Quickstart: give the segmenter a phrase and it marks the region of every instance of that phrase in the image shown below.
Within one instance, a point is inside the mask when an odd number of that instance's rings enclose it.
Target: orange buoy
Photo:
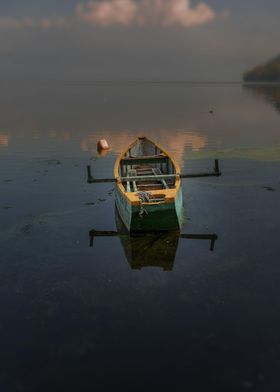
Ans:
[[[99,155],[102,156],[106,155],[108,153],[109,149],[109,145],[108,142],[104,139],[102,139],[98,141],[97,146],[97,150]]]
[[[104,139],[102,139],[98,141],[97,145],[97,149],[100,150],[109,150],[109,146],[108,142]]]

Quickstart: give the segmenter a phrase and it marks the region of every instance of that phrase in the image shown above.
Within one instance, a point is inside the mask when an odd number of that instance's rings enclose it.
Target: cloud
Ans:
[[[20,18],[0,17],[0,30],[18,30],[24,28],[37,28],[46,29],[63,27],[66,23],[66,19],[62,17],[52,17],[40,19],[36,19],[29,17]]]
[[[205,23],[214,19],[215,15],[214,11],[208,6],[204,3],[200,3],[195,7],[191,8],[189,0],[174,0],[169,2],[165,2],[165,0],[161,0],[157,2],[160,4],[160,8],[164,14],[163,22],[162,20],[163,25],[179,25],[187,27]]]
[[[20,18],[8,17],[0,17],[0,30],[19,30],[25,28],[38,28],[46,30],[54,28],[60,28],[67,25],[76,18],[82,21],[90,24],[104,27],[114,25],[128,26],[135,25],[141,26],[144,25],[157,25],[163,27],[175,26],[188,27],[206,23],[214,19],[217,15],[215,11],[202,1],[193,6],[191,5],[190,0],[90,0],[81,2],[76,5],[74,17],[46,17],[42,19],[34,18],[28,16]]]
[[[190,27],[208,22],[214,19],[216,15],[215,11],[209,7],[206,3],[200,2],[195,6],[191,6],[190,0],[104,0],[100,1],[92,0],[85,3],[78,3],[76,7],[76,13],[80,19],[91,24],[100,26],[121,25],[125,26],[136,25],[155,24],[163,27],[174,26]]]
[[[188,27],[206,23],[214,19],[217,15],[215,11],[202,1],[192,6],[190,0],[89,0],[77,3],[74,16],[62,17],[53,16],[40,19],[28,16],[20,18],[8,17],[0,17],[0,30],[20,30],[24,28],[38,28],[46,30],[54,28],[59,28],[70,24],[77,18],[82,21],[90,24],[104,27],[114,25],[129,26],[136,25],[140,26],[145,25],[157,25],[163,27],[175,26]]]
[[[56,17],[52,18],[45,18],[40,21],[39,21],[38,25],[43,28],[45,29],[54,28],[52,27],[57,28],[65,26],[66,24],[67,23],[65,18],[61,17]]]
[[[87,3],[79,3],[76,9],[77,13],[84,21],[104,26],[114,24],[128,25],[132,24],[135,20],[137,16],[138,7],[137,3],[133,0],[106,0],[101,2],[91,1]]]

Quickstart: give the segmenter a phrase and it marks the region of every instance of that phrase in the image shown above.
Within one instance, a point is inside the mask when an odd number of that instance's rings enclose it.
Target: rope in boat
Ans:
[[[138,190],[137,195],[139,198],[141,202],[150,202],[150,197],[151,199],[152,195],[150,192],[144,191],[139,191]]]
[[[150,202],[150,198],[152,195],[151,193],[144,191],[139,191],[138,190],[137,195],[139,198],[140,204],[140,208],[139,215],[142,219],[144,214],[148,215],[148,213],[146,209],[144,208],[143,203],[145,203]]]

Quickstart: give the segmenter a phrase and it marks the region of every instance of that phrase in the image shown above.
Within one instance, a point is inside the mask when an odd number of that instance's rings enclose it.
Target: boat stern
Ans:
[[[164,191],[140,192],[123,193],[117,185],[116,188],[116,204],[120,215],[126,227],[130,231],[165,231],[180,230],[183,223],[183,204],[181,188],[177,189],[172,189]],[[145,201],[145,195],[147,198]]]

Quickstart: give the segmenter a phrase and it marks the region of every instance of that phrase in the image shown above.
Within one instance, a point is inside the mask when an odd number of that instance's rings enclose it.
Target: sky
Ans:
[[[107,80],[111,81],[128,80],[159,80],[170,81],[174,80],[197,81],[240,81],[243,72],[260,63],[264,63],[280,53],[279,43],[280,29],[279,19],[280,11],[280,4],[279,0],[149,0],[24,0],[0,0],[0,78],[47,78],[74,80]]]

